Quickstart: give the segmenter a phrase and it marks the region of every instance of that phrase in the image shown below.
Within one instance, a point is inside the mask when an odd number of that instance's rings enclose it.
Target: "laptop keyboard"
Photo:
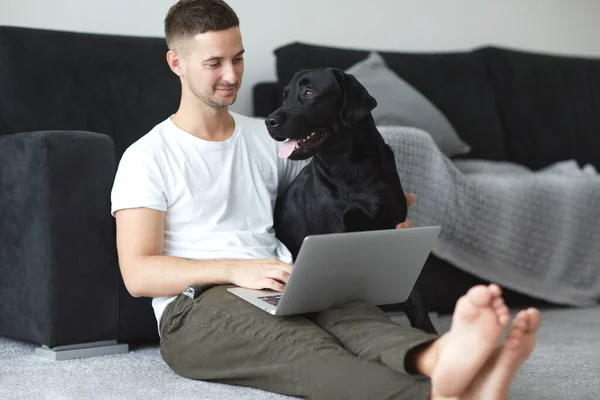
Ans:
[[[258,297],[260,299],[272,305],[277,306],[280,300],[281,296],[281,294],[277,294],[279,295],[273,295]]]

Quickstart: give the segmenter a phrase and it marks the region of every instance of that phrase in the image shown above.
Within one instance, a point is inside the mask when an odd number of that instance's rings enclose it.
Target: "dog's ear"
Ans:
[[[352,75],[344,72],[338,69],[333,69],[333,72],[340,87],[343,95],[342,106],[340,113],[340,119],[343,124],[348,127],[368,116],[377,105],[376,99],[371,96],[363,85]]]

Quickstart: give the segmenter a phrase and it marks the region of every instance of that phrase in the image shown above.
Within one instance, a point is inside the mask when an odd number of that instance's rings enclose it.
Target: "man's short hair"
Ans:
[[[180,0],[170,8],[164,21],[165,29],[165,36],[168,46],[172,49],[175,43],[179,41],[194,37],[195,35],[211,31],[219,31],[239,26],[239,20],[236,14],[230,6],[224,0]]]

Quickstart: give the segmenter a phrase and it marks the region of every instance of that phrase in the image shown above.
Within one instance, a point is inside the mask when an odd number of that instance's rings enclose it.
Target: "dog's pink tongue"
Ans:
[[[281,158],[288,158],[293,152],[295,150],[296,144],[299,141],[296,139],[289,139],[289,140],[281,145],[279,151],[278,156]]]

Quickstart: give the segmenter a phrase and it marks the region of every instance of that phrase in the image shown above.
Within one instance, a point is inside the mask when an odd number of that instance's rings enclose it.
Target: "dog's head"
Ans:
[[[265,119],[265,123],[272,138],[278,141],[286,141],[280,148],[279,157],[295,160],[306,159],[324,150],[331,152],[346,150],[356,131],[351,129],[355,124],[370,116],[371,112],[377,105],[376,101],[358,81],[354,76],[333,67],[298,71],[284,90],[282,106]]]

